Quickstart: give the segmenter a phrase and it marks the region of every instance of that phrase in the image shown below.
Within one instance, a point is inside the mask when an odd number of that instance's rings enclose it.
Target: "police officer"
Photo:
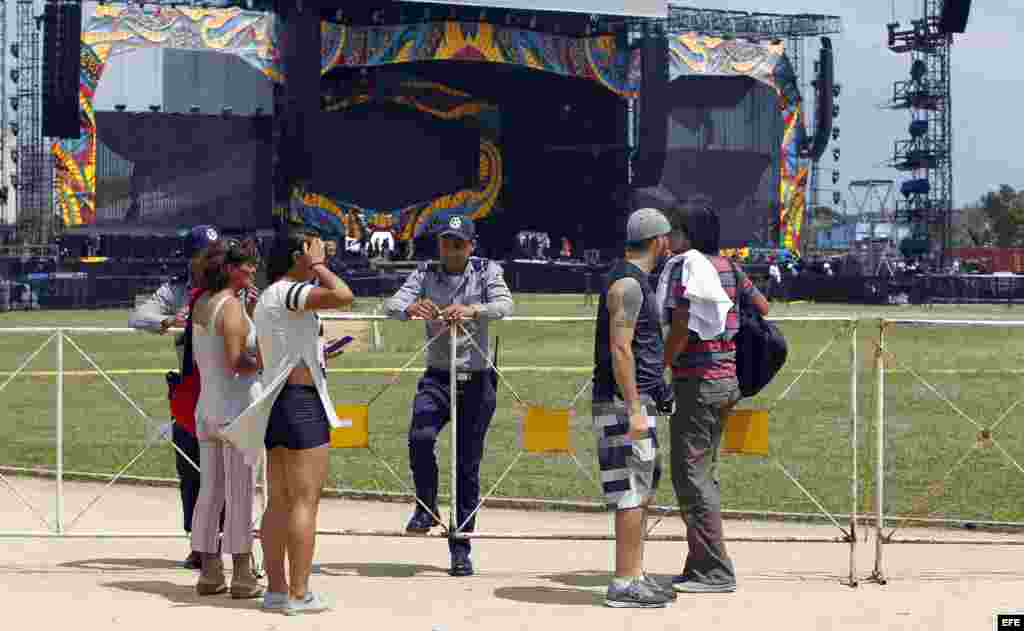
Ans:
[[[166,282],[144,303],[132,312],[129,318],[129,324],[132,328],[157,334],[165,334],[172,328],[185,328],[192,290],[191,266],[210,243],[217,241],[220,235],[214,226],[202,225],[193,228],[184,239],[184,255],[189,261],[189,268]],[[176,450],[176,467],[180,482],[180,490],[184,520],[184,531],[191,533],[192,518],[200,487],[199,460],[199,447],[194,427],[187,427],[182,422],[174,421],[172,431],[172,440],[180,451]],[[177,334],[174,341],[180,370],[183,361],[185,340],[183,334]],[[183,564],[188,569],[199,569],[200,559],[199,553],[191,552]],[[196,468],[182,456],[182,451],[195,463]]]
[[[450,348],[449,327],[459,323],[473,338],[480,351],[463,335],[459,336],[456,349],[457,409],[457,519],[460,526],[476,508],[480,496],[479,470],[484,448],[484,439],[496,406],[495,381],[487,363],[489,322],[512,314],[513,301],[500,264],[473,256],[475,229],[471,218],[454,216],[450,218],[438,233],[439,265],[422,264],[410,274],[402,287],[385,304],[387,316],[401,320],[424,319],[427,339],[442,334],[428,349],[426,371],[419,382],[414,402],[409,437],[410,464],[417,494],[417,507],[407,526],[407,533],[425,533],[437,524],[438,471],[435,450],[437,436],[450,419]],[[473,575],[469,540],[450,538],[451,576]],[[475,516],[462,530],[472,533],[475,525]]]

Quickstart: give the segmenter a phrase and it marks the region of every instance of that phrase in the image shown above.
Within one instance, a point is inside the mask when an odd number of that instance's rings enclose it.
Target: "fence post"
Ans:
[[[857,511],[859,494],[858,445],[858,373],[859,369],[857,348],[858,326],[858,320],[853,320],[851,327],[850,358],[851,367],[850,386],[852,468],[851,491],[850,536],[850,569],[849,582],[851,587],[858,586],[856,556],[856,539]]]
[[[450,454],[451,503],[450,508],[450,537],[454,539],[459,526],[457,514],[458,499],[457,494],[457,445],[458,429],[457,412],[458,386],[456,369],[457,340],[460,326],[454,321],[449,324],[450,350],[450,392],[449,396],[450,404],[451,441]]]
[[[886,584],[882,564],[884,533],[884,483],[885,461],[885,417],[884,394],[885,372],[884,343],[886,324],[886,320],[881,320],[879,326],[879,337],[878,348],[876,352],[876,371],[877,375],[876,394],[876,482],[875,486],[876,536],[875,564],[872,579],[881,584]]]
[[[63,455],[64,403],[63,399],[64,393],[64,329],[57,329],[56,360],[56,377],[57,381],[56,404],[56,513],[55,521],[57,535],[63,534]]]
[[[375,352],[379,352],[383,349],[383,344],[381,336],[380,324],[378,320],[373,320],[372,325],[372,347]],[[380,315],[382,311],[382,307],[379,303],[374,309],[374,315]]]

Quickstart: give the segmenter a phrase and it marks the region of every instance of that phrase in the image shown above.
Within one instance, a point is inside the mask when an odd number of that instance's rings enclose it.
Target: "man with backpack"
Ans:
[[[733,564],[724,546],[717,464],[725,417],[742,395],[737,377],[736,338],[740,328],[739,304],[748,304],[765,316],[769,305],[747,276],[726,258],[719,256],[720,229],[717,214],[706,204],[697,204],[671,212],[673,252],[680,253],[667,263],[658,282],[662,322],[668,331],[664,357],[665,367],[672,370],[676,410],[670,421],[670,454],[673,484],[687,528],[688,552],[682,573],[673,579],[674,591],[686,593],[716,593],[736,591],[736,579]]]

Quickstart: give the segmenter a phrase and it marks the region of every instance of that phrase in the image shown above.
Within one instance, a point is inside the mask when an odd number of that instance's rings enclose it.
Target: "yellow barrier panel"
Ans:
[[[726,454],[767,456],[769,452],[768,443],[768,423],[769,415],[767,410],[741,409],[734,409],[727,415],[725,425],[721,452]]]
[[[369,409],[368,405],[336,405],[337,416],[342,423],[350,422],[351,426],[331,429],[330,448],[369,448],[368,423]]]
[[[522,425],[522,447],[527,453],[542,454],[567,454],[572,453],[570,438],[570,423],[571,409],[548,408],[537,406],[528,406]]]

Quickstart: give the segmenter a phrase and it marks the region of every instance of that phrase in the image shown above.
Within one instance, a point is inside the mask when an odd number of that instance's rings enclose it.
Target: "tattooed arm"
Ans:
[[[637,440],[648,427],[639,398],[636,382],[635,358],[632,349],[632,343],[637,319],[643,304],[643,292],[638,282],[632,278],[624,278],[615,282],[609,289],[607,302],[610,324],[610,347],[615,380],[631,417],[631,436]]]

